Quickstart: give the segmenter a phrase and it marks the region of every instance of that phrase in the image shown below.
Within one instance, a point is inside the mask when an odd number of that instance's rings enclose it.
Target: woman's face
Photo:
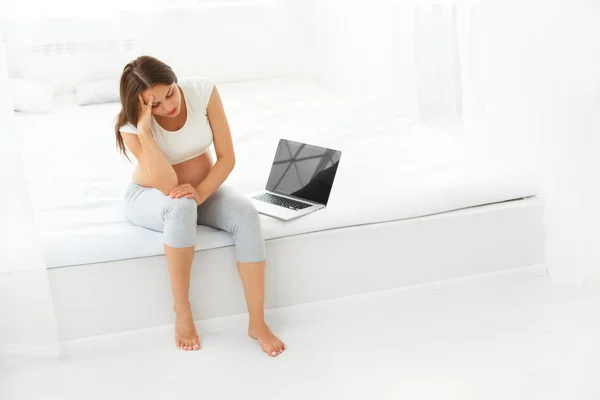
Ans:
[[[171,84],[171,85],[157,84],[142,92],[142,97],[145,103],[147,104],[150,97],[153,96],[152,113],[153,115],[162,116],[170,118],[176,117],[179,114],[181,106],[181,95],[178,87],[176,83]]]

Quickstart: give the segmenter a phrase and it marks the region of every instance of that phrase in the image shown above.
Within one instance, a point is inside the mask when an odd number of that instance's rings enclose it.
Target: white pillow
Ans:
[[[13,109],[16,111],[36,113],[51,112],[53,103],[52,99],[53,95],[53,90],[51,85],[21,78],[10,78],[10,82],[13,105]]]
[[[82,105],[104,103],[120,102],[119,87],[119,79],[103,79],[78,85],[75,89],[77,101],[77,104]]]

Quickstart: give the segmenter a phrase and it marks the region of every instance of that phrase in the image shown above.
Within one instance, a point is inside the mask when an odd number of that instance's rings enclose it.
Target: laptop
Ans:
[[[326,207],[341,156],[341,151],[316,146],[284,139],[280,139],[265,189],[249,195],[259,213],[286,221],[300,217]]]

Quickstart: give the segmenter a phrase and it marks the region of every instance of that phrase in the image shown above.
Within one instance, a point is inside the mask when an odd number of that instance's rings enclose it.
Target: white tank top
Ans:
[[[200,155],[208,150],[213,140],[213,135],[207,115],[207,107],[215,83],[207,79],[196,77],[180,79],[177,84],[181,87],[185,99],[187,110],[187,118],[183,127],[176,131],[167,131],[160,126],[153,116],[151,123],[151,131],[159,147],[163,152],[171,166],[191,159]],[[128,123],[120,128],[121,132],[137,134],[137,127]]]

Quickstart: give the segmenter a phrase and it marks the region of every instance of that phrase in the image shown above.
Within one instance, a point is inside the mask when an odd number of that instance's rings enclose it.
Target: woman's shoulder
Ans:
[[[178,80],[178,84],[183,88],[193,89],[191,90],[198,95],[203,106],[206,110],[214,85],[214,81],[208,78],[200,76],[190,76]]]

